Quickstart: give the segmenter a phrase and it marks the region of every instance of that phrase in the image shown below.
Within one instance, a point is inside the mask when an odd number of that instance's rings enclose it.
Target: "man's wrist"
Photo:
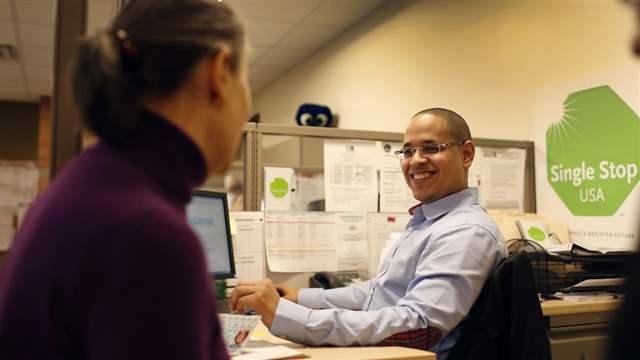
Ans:
[[[261,319],[264,324],[268,327],[271,327],[278,305],[282,299],[281,297],[278,296],[271,298],[276,300],[274,301],[270,301],[266,303],[266,308],[262,315],[261,313],[262,318]]]
[[[270,329],[271,333],[276,336],[281,337],[297,342],[304,342],[306,335],[306,325],[311,314],[311,310],[303,306],[294,303],[286,299],[281,299],[278,304]]]
[[[296,288],[297,289],[292,289],[291,292],[292,293],[289,300],[290,300],[296,303],[299,303],[299,295],[300,289]]]

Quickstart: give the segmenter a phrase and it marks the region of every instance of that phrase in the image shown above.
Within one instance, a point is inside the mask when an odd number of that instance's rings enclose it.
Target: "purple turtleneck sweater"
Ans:
[[[227,359],[201,245],[185,219],[185,206],[190,201],[192,188],[202,183],[206,176],[204,157],[190,139],[168,122],[150,112],[143,112],[144,127],[129,145],[117,147],[102,142],[75,158],[34,203],[16,236],[11,252],[0,275],[0,359],[136,359]]]

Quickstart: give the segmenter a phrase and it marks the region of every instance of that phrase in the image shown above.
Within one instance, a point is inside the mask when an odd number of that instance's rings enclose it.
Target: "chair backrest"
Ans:
[[[484,358],[517,360],[522,359],[551,359],[550,345],[534,282],[533,274],[528,257],[523,253],[517,253],[502,261],[487,280],[478,298],[472,307],[468,317],[461,325],[461,335],[456,344],[449,355],[449,360],[460,360]]]

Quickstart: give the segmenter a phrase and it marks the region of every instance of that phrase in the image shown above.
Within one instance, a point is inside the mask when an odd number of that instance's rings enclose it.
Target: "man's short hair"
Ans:
[[[446,121],[448,130],[451,135],[457,140],[464,141],[470,140],[472,139],[470,130],[465,120],[457,113],[448,109],[435,107],[422,110],[415,114],[412,118],[415,118],[421,115],[429,114],[440,117]]]

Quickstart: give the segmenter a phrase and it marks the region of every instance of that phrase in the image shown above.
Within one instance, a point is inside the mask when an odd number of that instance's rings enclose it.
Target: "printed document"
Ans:
[[[336,244],[336,222],[334,214],[321,212],[265,212],[265,242],[269,269],[273,272],[302,272],[337,271]]]
[[[31,162],[6,162],[0,161],[0,206],[10,206],[15,207],[24,204],[30,204],[36,195],[38,190],[38,185],[39,171],[35,163]]]
[[[233,250],[234,254],[237,279],[242,280],[259,280],[266,277],[266,271],[264,237],[264,212],[230,212],[230,217],[235,221],[236,234],[233,234]]]
[[[387,241],[392,233],[399,233],[403,232],[411,217],[408,213],[371,213],[367,214],[367,232],[369,251],[369,264],[368,269],[370,277],[374,277],[377,273],[379,264],[379,256]]]
[[[404,212],[419,202],[414,197],[406,182],[400,166],[400,161],[393,152],[402,148],[402,143],[378,142],[376,144],[378,156],[376,162],[378,165],[379,183],[380,199],[380,212]]]
[[[526,156],[526,150],[515,148],[500,148],[476,147],[476,156],[469,172],[469,186],[477,187],[479,191],[479,199],[481,204],[488,209],[513,209],[521,212],[524,211],[524,183]]]
[[[366,213],[335,213],[313,212],[266,212],[265,217],[265,240],[268,266],[271,272],[315,272],[320,271],[367,270],[368,254]]]
[[[351,271],[366,270],[368,265],[368,254],[366,213],[336,213],[337,248],[336,247],[337,259],[337,271]]]
[[[324,147],[325,188],[326,202],[325,211],[335,211],[377,212],[377,171],[375,163],[376,155],[376,143],[371,141],[357,141],[325,140]]]

